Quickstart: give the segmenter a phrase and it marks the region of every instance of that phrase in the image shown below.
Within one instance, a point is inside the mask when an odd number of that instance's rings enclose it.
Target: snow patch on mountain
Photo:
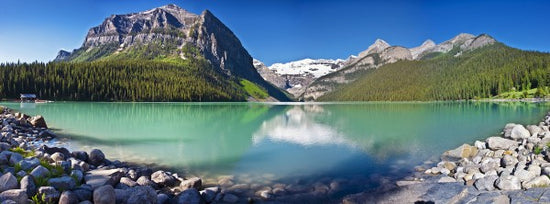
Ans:
[[[334,60],[332,59],[311,59],[307,58],[302,60],[284,63],[276,63],[270,66],[269,65],[269,69],[274,70],[277,74],[282,75],[307,75],[311,74],[315,78],[317,78],[336,71],[343,67],[346,61],[347,60],[339,59]]]

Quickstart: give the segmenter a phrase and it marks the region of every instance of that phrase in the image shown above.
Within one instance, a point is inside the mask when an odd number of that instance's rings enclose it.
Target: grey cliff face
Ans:
[[[422,45],[414,48],[411,48],[410,51],[413,58],[414,59],[418,59],[421,54],[427,51],[434,49],[436,46],[435,42],[434,42],[431,40],[426,40]]]
[[[358,58],[362,58],[368,55],[375,53],[379,53],[386,49],[386,48],[390,47],[390,44],[389,44],[383,40],[379,39],[377,39],[372,45],[368,47],[368,49],[360,53],[359,52]]]
[[[272,70],[271,70],[262,62],[258,60],[254,59],[253,62],[254,66],[257,70],[260,75],[267,81],[271,83],[279,88],[284,89],[288,88],[286,79],[276,73]]]
[[[101,25],[91,28],[88,33],[82,47],[93,47],[111,43],[124,44],[124,46],[128,46],[138,42],[145,43],[149,42],[153,39],[168,37],[171,35],[155,33],[163,29],[168,28],[185,33],[188,33],[193,25],[199,20],[199,16],[174,5],[167,5],[165,6],[137,13],[118,15],[113,15],[105,19]]]
[[[60,50],[57,55],[55,59],[53,61],[57,62],[60,61],[65,61],[71,54],[72,53],[64,50]]]
[[[387,47],[380,55],[382,60],[385,64],[393,63],[399,60],[412,60],[413,58],[411,52],[406,48],[398,46]]]
[[[79,50],[86,52],[96,48],[116,46],[115,51],[104,53],[104,57],[121,52],[132,46],[138,46],[161,42],[160,46],[164,47],[164,43],[176,44],[177,49],[164,51],[175,53],[188,44],[196,47],[202,56],[211,63],[214,69],[229,77],[237,77],[246,79],[266,88],[270,95],[280,100],[290,100],[284,93],[262,79],[252,64],[253,59],[233,32],[209,11],[204,11],[199,15],[191,13],[175,5],[172,4],[141,12],[121,15],[113,15],[105,19],[102,24],[90,29],[82,46]],[[180,53],[180,57],[185,59],[184,54]],[[68,56],[61,59],[66,60]]]

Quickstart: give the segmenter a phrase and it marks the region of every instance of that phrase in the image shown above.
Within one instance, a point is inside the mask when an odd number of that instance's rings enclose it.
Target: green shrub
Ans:
[[[24,157],[31,157],[35,156],[35,155],[34,151],[27,151],[20,147],[18,147],[10,149],[10,151],[21,154]]]
[[[535,147],[534,148],[533,152],[538,155],[539,153],[540,155],[543,149],[541,147],[537,146]]]

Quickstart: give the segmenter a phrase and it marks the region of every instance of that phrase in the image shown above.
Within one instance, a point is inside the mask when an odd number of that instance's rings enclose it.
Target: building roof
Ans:
[[[20,94],[20,97],[23,98],[36,98],[36,94]]]

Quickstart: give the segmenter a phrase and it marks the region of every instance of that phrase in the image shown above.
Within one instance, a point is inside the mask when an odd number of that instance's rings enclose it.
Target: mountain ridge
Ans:
[[[550,71],[550,54],[541,52],[525,51],[509,47],[499,42],[495,42],[472,50],[466,51],[454,48],[450,52],[424,60],[399,61],[395,63],[387,64],[363,74],[351,83],[341,85],[334,90],[316,99],[320,101],[431,101],[464,100],[492,98],[508,92],[523,92],[524,98],[528,95],[527,90],[536,89],[536,97],[545,97],[549,92],[550,81],[547,75]],[[473,40],[462,48],[477,47]],[[483,45],[488,42],[486,36],[479,36]]]
[[[486,34],[481,34],[477,36],[465,33],[461,33],[452,38],[439,44],[432,45],[428,40],[424,41],[419,47],[407,48],[400,46],[392,46],[388,43],[380,39],[378,39],[364,51],[360,52],[359,57],[348,63],[349,65],[336,72],[320,77],[310,84],[305,90],[302,96],[299,96],[300,100],[311,101],[325,94],[334,90],[341,85],[353,82],[361,75],[366,72],[384,65],[394,63],[403,60],[422,60],[427,57],[435,56],[450,52],[456,47],[458,50],[454,57],[460,56],[463,52],[471,51],[498,42],[493,38]],[[381,47],[386,47],[382,50],[380,50]]]
[[[203,57],[212,65],[213,69],[229,79],[245,79],[262,87],[272,96],[278,100],[283,101],[291,100],[284,92],[264,80],[253,66],[253,59],[237,37],[229,28],[208,10],[203,11],[200,15],[194,14],[173,4],[163,6],[140,12],[112,15],[106,18],[100,25],[90,28],[82,46],[69,54],[63,51],[64,56],[58,56],[55,61],[86,62],[86,61],[130,59],[145,60],[151,60],[169,58],[185,60],[189,58]]]

